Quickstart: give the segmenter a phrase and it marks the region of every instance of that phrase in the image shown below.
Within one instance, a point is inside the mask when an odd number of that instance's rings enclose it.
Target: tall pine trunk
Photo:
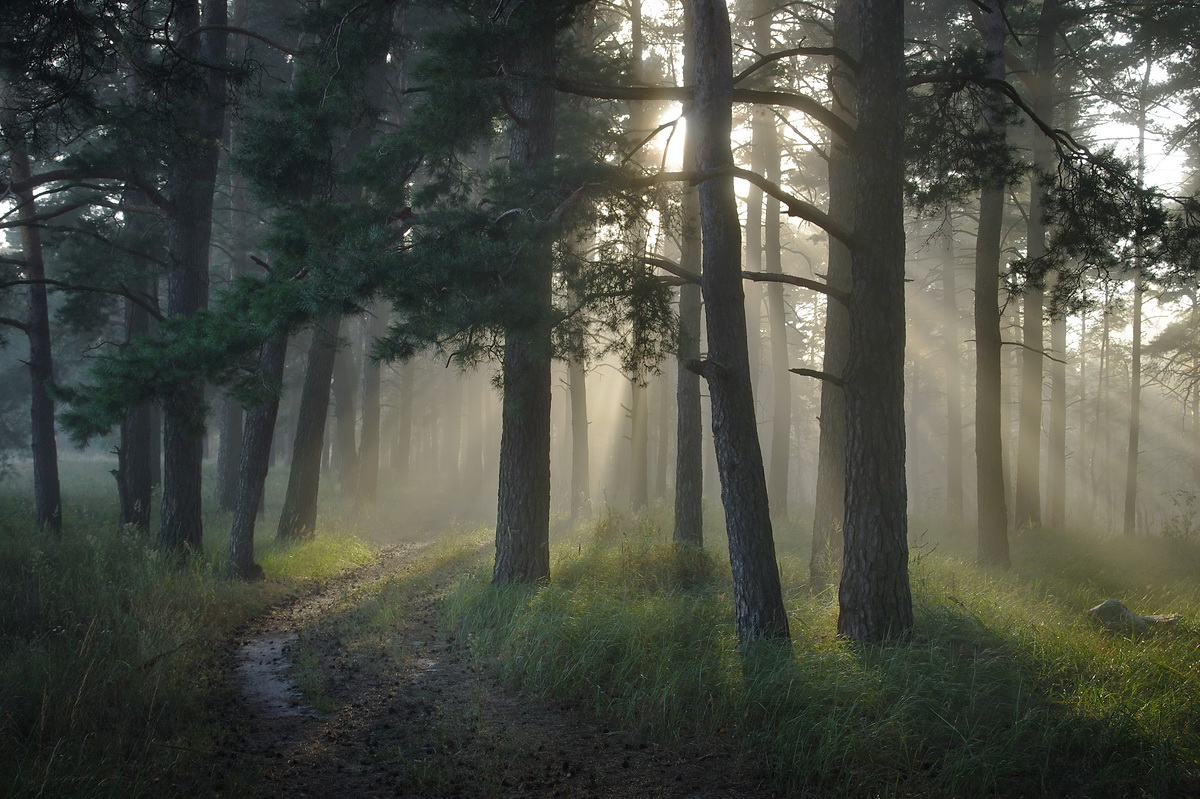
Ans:
[[[377,499],[381,443],[381,364],[369,356],[372,341],[386,334],[389,310],[385,304],[378,304],[369,318],[369,323],[366,328],[366,342],[364,350],[362,381],[362,415],[358,473],[356,483],[357,496],[362,501],[373,502]]]
[[[35,520],[39,528],[58,534],[62,527],[61,497],[55,427],[55,403],[48,390],[53,381],[53,361],[45,274],[44,259],[40,229],[33,220],[38,214],[33,189],[16,192],[18,221],[23,223],[20,228],[24,279],[29,281],[26,290],[26,316],[23,329],[28,341],[29,351],[31,446],[33,464]],[[29,179],[31,173],[31,164],[23,133],[6,123],[9,139],[11,179],[15,182]]]
[[[166,172],[171,196],[168,224],[167,317],[191,317],[207,306],[213,203],[224,122],[225,80],[215,66],[225,60],[227,8],[225,0],[204,0],[204,25],[212,29],[196,36],[191,33],[201,26],[200,0],[180,0],[174,7],[178,35],[174,47],[190,67],[206,70],[198,96],[187,98],[174,121],[181,142]],[[202,471],[205,412],[203,385],[198,382],[177,385],[163,403],[163,488],[158,543],[160,549],[180,554],[202,550]]]
[[[699,359],[702,307],[700,286],[689,282],[681,286],[679,292],[679,322],[676,379],[676,443],[673,541],[680,543],[701,546],[703,542],[702,499],[703,495],[703,454],[700,378],[688,366]],[[698,192],[695,186],[688,184],[682,188],[681,208],[682,219],[680,266],[698,277],[701,271],[700,226]],[[696,53],[693,33],[694,19],[690,2],[685,4],[684,83],[694,83]],[[696,117],[693,108],[685,131],[683,168],[688,171],[696,166],[697,125],[690,122]]]
[[[734,588],[735,620],[738,636],[744,644],[761,639],[783,639],[789,636],[787,617],[783,605],[752,392],[741,269],[740,225],[732,177],[715,177],[698,184],[702,233],[702,288],[708,337],[708,360],[696,366],[707,380],[711,399],[712,425],[727,531]],[[728,11],[724,0],[693,0],[696,68],[693,123],[698,127],[696,167],[703,172],[733,166],[730,140],[732,121],[732,53]]]
[[[277,531],[278,538],[295,541],[315,533],[322,458],[326,441],[325,431],[341,318],[332,315],[313,328],[297,419],[287,488]]]
[[[845,482],[845,400],[842,385],[826,380],[821,383],[820,396],[818,458],[812,543],[809,568],[810,589],[817,593],[830,586],[842,560]],[[855,157],[848,143],[835,136],[828,153],[829,215],[848,230],[853,222]],[[826,296],[823,366],[824,373],[840,378],[844,371],[849,341],[849,315],[845,304]],[[859,0],[839,0],[834,11],[834,44],[854,57],[858,54]],[[828,235],[827,283],[833,288],[848,293],[851,286],[851,255],[847,245]],[[854,77],[847,65],[836,60],[829,79],[840,104],[837,109],[842,116],[853,120],[856,114]]]
[[[1008,520],[1003,458],[1000,310],[998,305],[1000,256],[1004,199],[1004,186],[996,184],[987,186],[981,191],[975,270],[976,383],[976,444],[978,511],[978,554],[981,562],[990,566],[1006,567],[1010,564],[1007,532]],[[988,0],[985,10],[975,12],[982,39],[990,77],[1003,80],[1004,76],[1003,58],[1005,29],[1004,0]],[[995,130],[1004,131],[1000,97],[993,90],[989,95],[984,122]]]
[[[943,278],[943,326],[947,421],[947,465],[946,508],[947,522],[954,527],[961,525],[964,513],[963,461],[962,383],[960,353],[959,309],[957,299],[957,261],[952,234],[947,233],[942,262]]]
[[[552,295],[553,265],[552,241],[541,239],[528,242],[518,278],[532,307],[533,328],[506,330],[502,369],[503,395],[495,561],[492,575],[494,583],[531,582],[549,578],[549,545],[551,365],[552,353],[548,318]],[[513,172],[547,169],[554,155],[554,90],[550,81],[555,63],[554,29],[548,24],[535,23],[523,35],[513,67],[518,76],[512,102],[514,116],[521,122],[512,127],[509,164]],[[535,9],[525,9],[524,16],[539,14]]]
[[[868,55],[857,72],[858,134],[854,197],[855,239],[851,257],[850,342],[843,379],[846,408],[846,483],[843,562],[839,596],[838,632],[853,640],[876,641],[904,634],[913,626],[912,605],[908,576],[907,503],[905,464],[904,373],[905,344],[903,191],[904,95],[903,27],[904,7],[902,0],[861,0],[860,51]]]
[[[279,395],[272,395],[263,405],[246,410],[243,443],[240,451],[236,485],[237,489],[230,535],[228,563],[231,573],[244,579],[258,579],[263,576],[262,569],[254,560],[254,536],[256,519],[263,500],[266,479],[269,468],[272,443],[279,405]],[[266,342],[260,347],[259,370],[265,380],[275,385],[282,383],[287,347],[287,337],[282,337]]]

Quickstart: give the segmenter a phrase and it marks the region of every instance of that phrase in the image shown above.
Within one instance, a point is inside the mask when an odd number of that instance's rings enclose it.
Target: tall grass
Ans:
[[[152,533],[118,528],[106,462],[64,463],[68,491],[64,534],[57,538],[33,529],[20,484],[6,484],[0,507],[0,764],[0,796],[104,797],[187,791],[171,785],[204,778],[194,772],[221,743],[221,729],[210,707],[224,686],[213,655],[239,624],[307,581],[326,578],[371,559],[371,549],[349,534],[325,535],[291,548],[268,543],[259,554],[269,580],[249,585],[223,576],[228,520],[212,514],[206,521],[206,554],[179,568],[153,549]]]
[[[907,642],[885,646],[856,646],[836,637],[836,599],[831,595],[811,596],[805,591],[803,561],[785,556],[782,566],[793,640],[786,651],[770,647],[739,656],[734,637],[728,570],[719,556],[674,549],[651,521],[638,524],[602,516],[586,537],[559,544],[552,583],[534,588],[493,588],[482,571],[460,584],[447,601],[450,617],[479,653],[511,680],[533,690],[590,708],[620,726],[665,740],[705,734],[732,742],[752,765],[764,768],[789,795],[867,796],[1200,796],[1200,637],[1191,621],[1140,639],[1103,633],[1084,620],[1083,610],[1114,594],[1140,612],[1177,611],[1194,620],[1200,610],[1200,552],[1160,540],[1100,541],[1047,533],[1023,536],[1015,542],[1016,567],[1007,575],[984,573],[970,563],[928,551],[913,560],[916,632]]]

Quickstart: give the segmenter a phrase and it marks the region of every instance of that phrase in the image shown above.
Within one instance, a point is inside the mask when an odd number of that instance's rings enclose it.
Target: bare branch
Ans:
[[[836,376],[826,372],[804,368],[793,368],[788,371],[798,375],[816,378],[834,385],[841,387],[843,383],[842,379]]]
[[[859,62],[841,48],[831,47],[798,47],[761,56],[757,61],[747,67],[735,76],[733,80],[734,85],[738,84],[756,72],[772,63],[784,59],[799,56],[829,56],[839,59],[854,72],[858,72]]]

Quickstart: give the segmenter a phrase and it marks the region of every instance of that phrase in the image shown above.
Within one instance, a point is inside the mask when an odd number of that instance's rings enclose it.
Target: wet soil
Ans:
[[[419,564],[425,546],[410,544],[384,549],[376,563],[310,594],[277,606],[238,638],[226,656],[232,687],[223,716],[237,720],[221,761],[213,765],[213,795],[268,797],[432,797],[539,797],[602,798],[629,797],[719,799],[772,796],[753,767],[740,761],[720,739],[654,742],[608,727],[593,715],[527,696],[499,683],[443,625],[438,608],[444,591],[456,576],[448,572],[413,581],[395,579]],[[381,586],[405,586],[388,625],[375,630],[348,621],[363,603],[378,602]]]

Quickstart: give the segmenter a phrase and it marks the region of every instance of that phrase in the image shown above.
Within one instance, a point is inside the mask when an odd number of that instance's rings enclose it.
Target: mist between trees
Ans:
[[[122,525],[157,526],[157,546],[182,560],[204,548],[201,505],[207,495],[232,513],[230,570],[253,579],[255,524],[292,539],[315,533],[318,496],[335,491],[365,504],[402,489],[422,525],[473,519],[496,523],[496,583],[550,580],[550,514],[586,515],[601,507],[674,506],[674,540],[702,545],[702,507],[722,507],[741,642],[788,637],[774,547],[781,535],[811,541],[811,586],[840,586],[839,632],[858,641],[904,636],[913,624],[907,567],[910,517],[971,545],[985,565],[1006,568],[1010,531],[1035,526],[1193,538],[1200,478],[1200,341],[1197,329],[1198,5],[1194,4],[840,1],[831,6],[739,2],[479,2],[227,0],[13,1],[6,5],[0,62],[3,187],[3,439],[12,458],[32,457],[36,523],[54,536],[63,524],[57,463],[64,433],[99,452],[115,452]],[[258,517],[269,470],[289,474],[280,519]],[[201,482],[204,458],[216,458],[214,485]]]

